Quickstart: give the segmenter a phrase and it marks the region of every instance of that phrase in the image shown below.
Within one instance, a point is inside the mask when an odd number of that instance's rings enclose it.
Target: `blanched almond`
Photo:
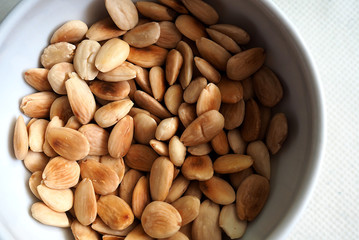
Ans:
[[[183,164],[181,169],[182,173],[187,179],[191,180],[195,180],[204,181],[209,179],[212,178],[214,172],[213,167],[212,161],[208,155],[205,155],[201,156],[188,156],[185,160]]]
[[[130,205],[132,204],[132,200],[134,188],[138,181],[143,175],[142,173],[134,169],[131,169],[127,171],[119,187],[119,196]]]
[[[144,16],[156,21],[171,21],[175,19],[176,14],[172,9],[168,8],[165,6],[152,2],[147,2],[141,1],[136,3],[137,10]]]
[[[37,186],[37,190],[42,201],[50,208],[55,211],[60,212],[65,212],[71,209],[73,205],[73,193],[71,189],[60,189],[62,190],[48,188],[45,184],[41,184]]]
[[[74,198],[74,208],[75,214],[77,219],[81,224],[86,226],[92,223],[96,219],[97,211],[97,206],[94,188],[92,181],[88,178],[84,178],[79,184],[76,189],[75,191]]]
[[[66,214],[67,213],[63,213],[57,212],[51,209],[41,202],[35,202],[31,207],[31,214],[33,218],[42,223],[46,225],[54,226],[59,227],[68,227],[70,226],[70,222]]]
[[[112,168],[94,160],[84,160],[80,162],[81,176],[84,180],[84,178],[88,178],[92,181],[94,188],[95,192],[98,194],[105,195],[110,193],[116,190],[120,182],[117,174]]]
[[[37,185],[38,187],[41,183],[42,179],[42,171],[37,171],[33,173],[29,179],[29,187],[31,191],[34,195],[36,197],[41,200],[41,198],[37,190]]]
[[[170,139],[169,144],[169,155],[170,159],[174,165],[179,167],[180,166],[182,165],[185,159],[186,153],[186,148],[181,141],[180,141],[178,136],[174,136]]]
[[[235,129],[228,131],[228,141],[231,148],[234,153],[239,154],[244,154],[246,150],[247,144],[243,139],[242,137],[239,129]]]
[[[67,22],[57,29],[52,36],[50,40],[51,44],[59,42],[64,42],[75,43],[81,41],[84,37],[88,29],[87,25],[83,22],[79,20],[72,20]]]
[[[51,121],[56,115],[60,119],[61,119],[65,124],[72,115],[73,117],[73,114],[70,103],[67,96],[62,96],[58,98],[52,103],[50,110],[50,117]]]
[[[206,30],[209,35],[211,39],[223,47],[227,50],[232,53],[237,53],[241,51],[241,49],[238,45],[233,39],[226,35],[218,31],[213,29],[207,28]]]
[[[215,67],[218,69],[223,71],[226,70],[227,62],[231,57],[231,55],[228,51],[218,44],[211,40],[207,38],[202,37],[202,38],[196,40],[196,45],[202,57]]]
[[[58,155],[50,145],[46,136],[48,131],[52,128],[55,127],[62,127],[64,126],[64,122],[57,116],[54,116],[51,120],[47,126],[45,134],[45,140],[43,146],[43,150],[46,155],[50,157],[53,157],[58,156]]]
[[[148,68],[150,68],[156,66],[160,66],[164,64],[167,56],[168,50],[165,49],[155,45],[153,45],[143,48],[137,48],[131,47],[130,50],[127,60],[141,67]]]
[[[161,157],[157,158],[153,163],[150,173],[150,191],[152,200],[157,201],[164,201],[166,198],[169,192],[169,190],[172,184],[173,178],[174,165],[173,164],[167,157]]]
[[[80,121],[78,120],[76,116],[71,116],[68,120],[65,126],[67,128],[73,129],[74,130],[78,130],[82,125]]]
[[[25,166],[30,172],[43,171],[47,164],[49,160],[49,156],[48,158],[44,153],[40,152],[34,152],[30,150],[24,159],[24,164]]]
[[[236,81],[232,81],[230,80],[226,77],[222,77],[221,81],[217,84],[218,87],[221,93],[221,99],[223,103],[227,103],[231,104],[239,102],[242,98],[243,100],[243,88],[241,82]]]
[[[247,155],[235,154],[228,154],[219,157],[215,160],[213,164],[214,170],[216,172],[223,174],[233,173],[241,171],[252,166],[254,160],[251,156]]]
[[[186,146],[193,146],[208,142],[214,137],[223,129],[224,125],[224,119],[222,115],[218,111],[214,110],[209,110],[211,111],[206,112],[201,115],[190,124],[185,130],[182,134],[180,139],[184,144]]]
[[[149,80],[149,71],[146,69],[136,65],[133,65],[135,70],[136,74],[135,80],[139,87],[144,91],[150,95],[152,95],[152,91]]]
[[[95,59],[99,50],[100,50],[101,46],[97,41],[91,40],[83,40],[77,47],[73,61],[75,70],[82,79],[87,80],[92,80],[97,76],[99,71],[98,70],[95,65]]]
[[[165,81],[165,75],[164,71],[161,67],[157,66],[153,67],[152,67],[149,73],[149,81],[151,86],[152,92],[153,97],[160,102],[162,101],[165,93],[166,88]]]
[[[108,152],[107,143],[108,145],[109,134],[106,130],[102,128],[95,124],[87,124],[80,127],[78,131],[84,135],[87,139],[89,143],[90,147],[89,155],[106,155]]]
[[[137,73],[136,70],[136,66],[126,61],[120,65],[112,70],[104,73],[103,72],[99,72],[97,76],[98,79],[108,82],[115,82],[126,81],[135,78]]]
[[[200,156],[209,154],[212,150],[211,144],[207,143],[204,143],[199,145],[188,147],[187,151],[191,154],[195,156]]]
[[[94,118],[98,125],[104,128],[106,128],[114,125],[120,120],[124,117],[125,117],[132,107],[134,103],[131,100],[127,99],[122,99],[124,100],[120,100],[112,102],[111,102],[98,109],[95,113]]]
[[[23,118],[20,114],[15,124],[13,140],[13,144],[15,156],[18,160],[23,160],[26,156],[28,152],[29,145],[28,140],[28,132]]]
[[[199,213],[200,205],[200,201],[197,197],[191,196],[185,196],[178,199],[174,202],[172,204],[177,210],[180,214],[182,218],[182,226],[184,226],[189,223],[196,219]]]
[[[50,85],[48,81],[47,76],[49,70],[44,68],[30,68],[32,69],[28,69],[24,74],[24,78],[27,83],[34,88],[39,91],[52,91],[51,85]]]
[[[253,174],[253,170],[252,168],[248,168],[239,172],[230,174],[229,175],[230,182],[233,187],[235,190],[238,189],[238,188],[243,181],[244,179]]]
[[[214,151],[219,155],[223,155],[228,153],[229,151],[229,146],[227,136],[226,134],[223,130],[211,140],[211,146],[212,146]]]
[[[149,143],[150,145],[157,154],[161,156],[169,156],[169,152],[168,145],[165,143],[161,141],[155,140],[157,139],[151,139]]]
[[[64,158],[60,157],[55,157],[49,161],[44,170],[42,176],[45,185],[50,188],[55,189],[66,189],[70,188],[74,186],[78,183],[80,174],[80,168],[77,162],[68,160]]]
[[[20,107],[21,111],[27,116],[31,118],[48,118],[49,116],[51,106],[57,97],[56,93],[50,92],[38,92],[36,93],[30,94],[24,97],[23,98],[21,102]]]
[[[261,121],[261,126],[259,135],[258,139],[264,139],[266,135],[267,131],[271,118],[272,112],[270,107],[264,107],[264,106],[260,104],[259,106]]]
[[[45,48],[40,58],[41,63],[45,68],[49,69],[53,66],[58,63],[65,62],[72,62],[74,55],[76,47],[75,45],[65,42],[60,42],[52,44]]]
[[[127,81],[113,82],[107,82],[95,80],[96,81],[91,81],[89,85],[91,90],[95,96],[102,98],[100,99],[108,100],[112,101],[121,100],[128,96],[130,91],[130,86],[128,82]]]
[[[266,144],[269,150],[273,155],[275,154],[281,149],[282,145],[286,139],[288,134],[288,124],[287,119],[284,113],[276,113],[272,118],[269,124],[267,132],[266,140]]]
[[[145,233],[141,224],[138,224],[126,237],[125,239],[128,240],[153,240],[153,238],[152,238]]]
[[[166,79],[169,85],[173,85],[176,81],[183,63],[183,58],[181,54],[178,50],[174,49],[173,49],[168,53],[166,61]]]
[[[198,198],[200,200],[202,196],[202,193],[199,187],[199,182],[197,181],[191,181],[185,193],[184,192],[184,196],[192,196]]]
[[[37,119],[29,128],[29,139],[28,141],[30,149],[35,152],[43,152],[43,147],[42,149],[45,139],[45,132],[49,121],[48,121],[44,119]]]
[[[214,176],[211,179],[204,181],[199,182],[199,186],[204,195],[205,195],[214,202],[218,204],[225,205],[231,204],[235,201],[236,197],[235,191],[229,183],[221,178]]]
[[[195,64],[197,68],[200,72],[209,82],[216,83],[216,84],[220,81],[221,77],[221,75],[210,63],[205,60],[201,58],[196,56],[197,57],[194,57]]]
[[[258,174],[263,176],[267,178],[269,181],[270,177],[270,157],[269,152],[265,144],[261,141],[256,141],[248,144],[247,150],[247,154],[251,156],[253,160],[253,167]]]
[[[137,25],[138,21],[138,15],[136,7],[132,1],[130,0],[117,1],[115,0],[105,0],[105,4],[107,11],[116,25],[121,29],[124,30],[128,30],[133,28]]]
[[[114,230],[112,229],[103,222],[100,217],[97,217],[93,223],[92,222],[91,228],[100,233],[104,235],[107,234],[119,236],[125,236],[135,228],[138,223],[135,221],[128,227],[126,229],[122,230]]]
[[[231,204],[229,205],[223,206],[223,207],[220,213],[219,220],[219,225],[227,235],[228,236],[232,239],[236,239],[241,238],[244,234],[247,227],[247,221],[240,220],[237,216],[236,212],[236,208],[235,204]]]
[[[51,128],[47,131],[46,138],[52,148],[61,156],[67,159],[72,160],[79,160],[87,156],[90,150],[90,145],[86,137],[81,133],[75,130],[69,128],[63,127],[55,127]]]
[[[175,201],[182,196],[187,189],[190,182],[190,181],[183,176],[184,175],[179,175],[173,182],[168,194],[165,200],[165,202],[171,203]]]
[[[140,25],[139,25],[129,31],[123,36],[123,40],[125,41],[131,46],[139,48],[147,47],[151,45],[156,43],[160,36],[160,27],[159,23],[155,22],[150,22]]]
[[[190,224],[187,224],[181,227],[179,231],[176,233],[181,233],[187,237],[188,239],[192,239],[192,223],[188,223]],[[177,234],[173,235],[176,236],[176,235]]]
[[[239,102],[233,104],[229,104],[223,103],[221,106],[220,112],[222,113],[225,119],[224,129],[231,130],[241,126],[245,118],[245,113],[246,109],[245,108],[246,106],[244,101],[240,100]]]
[[[179,41],[177,45],[176,50],[178,50],[181,54],[183,58],[183,65],[180,72],[179,77],[179,81],[183,89],[185,89],[189,84],[192,79],[193,71],[193,56],[194,58],[193,52],[191,48],[186,42],[182,41]]]
[[[134,220],[134,216],[132,211],[130,207],[124,200],[119,197],[112,195],[108,195],[106,196],[101,196],[97,203],[98,209],[98,214],[105,223],[111,228],[115,230],[124,230],[132,224]]]
[[[260,113],[258,105],[254,99],[251,99],[246,102],[245,109],[245,114],[243,124],[241,130],[241,135],[243,139],[247,142],[253,141],[257,139],[258,139],[260,131],[261,122]]]
[[[250,221],[254,220],[261,211],[265,204],[269,195],[270,189],[269,181],[264,177],[256,174],[252,174],[243,181],[237,190],[236,201],[237,216],[242,220],[246,220]]]
[[[190,39],[194,41],[201,38],[201,37],[205,37],[207,36],[204,25],[195,18],[189,15],[181,15],[179,16],[178,16],[175,22],[175,24],[178,30],[185,36]]]
[[[177,210],[171,205],[167,203],[159,201],[153,201],[146,207],[142,215],[141,220],[142,225],[145,232],[150,236],[154,238],[164,238],[172,236],[179,230],[182,222],[181,216]]]
[[[239,44],[246,44],[250,41],[250,37],[246,31],[239,27],[234,25],[228,24],[218,24],[210,26],[210,28],[218,31],[224,34],[225,34],[234,40]]]
[[[209,83],[201,92],[198,98],[196,108],[197,116],[199,116],[202,114],[211,110],[215,110],[219,111],[221,104],[221,93],[219,89],[215,84],[211,83]]]
[[[125,157],[125,163],[130,167],[137,170],[149,172],[153,163],[158,156],[154,150],[150,147],[146,145],[138,144],[132,144],[128,152]]]
[[[205,200],[205,201],[201,203],[198,216],[194,221],[192,225],[192,239],[195,240],[201,240],[205,239],[220,240],[221,238],[221,230],[218,224],[219,219],[220,209],[218,205],[209,200]]]
[[[173,22],[167,21],[162,21],[159,23],[160,27],[160,36],[157,42],[156,43],[159,47],[168,48],[175,48],[180,40],[182,39],[182,35],[181,34],[178,30]]]
[[[156,139],[162,141],[166,141],[173,137],[175,134],[177,130],[179,125],[179,121],[178,117],[170,117],[172,118],[167,118],[161,121],[156,130],[155,135]]]
[[[79,221],[75,220],[74,220],[71,225],[71,229],[72,233],[74,236],[75,240],[81,240],[85,239],[90,240],[100,240],[100,235],[89,226],[85,226],[80,223]]]
[[[114,69],[122,64],[127,58],[129,56],[130,48],[127,42],[117,38],[114,38],[109,40],[103,45],[102,45],[96,56],[95,63],[96,68],[102,72],[108,72]]]
[[[129,116],[126,116],[120,120],[111,131],[108,142],[108,150],[111,156],[115,158],[117,158],[122,157],[126,155],[130,147],[133,137],[134,127],[133,118]]]
[[[167,108],[173,115],[178,115],[178,110],[180,106],[183,101],[183,91],[180,85],[179,84],[175,84],[171,86],[170,86],[165,93],[164,97],[164,101]]]
[[[207,3],[203,1],[199,0],[182,0],[182,2],[189,11],[196,17],[204,23],[208,25],[212,25],[217,23],[219,18],[217,11],[210,5]]]
[[[147,176],[142,176],[138,181],[135,186],[133,190],[132,201],[132,209],[135,216],[139,219],[141,219],[141,216],[144,209],[151,201],[149,186],[149,180]]]
[[[188,85],[183,94],[183,97],[184,101],[190,104],[196,103],[202,91],[207,85],[207,79],[203,77],[199,77],[195,79],[191,81],[192,82]]]
[[[110,39],[121,36],[122,35],[126,33],[126,30],[122,30],[117,27],[112,20],[108,16],[108,18],[103,19],[94,23],[88,30],[86,34],[86,37],[91,40],[97,41],[101,41]]]
[[[157,127],[157,123],[156,122],[153,118],[148,115],[144,113],[139,113],[134,116],[134,137],[137,142],[143,144],[149,144],[150,140],[154,138]]]
[[[120,184],[123,179],[125,172],[125,166],[123,158],[114,158],[109,155],[104,155],[103,157],[102,155],[99,161],[103,164],[110,167],[111,168],[117,173],[119,180]]]
[[[180,1],[176,0],[159,0],[159,2],[173,9],[174,10],[179,13],[188,14],[188,10],[186,8]]]
[[[186,127],[191,123],[197,118],[196,111],[196,105],[194,104],[189,104],[184,102],[179,106],[178,113],[179,119],[180,119],[182,124]]]

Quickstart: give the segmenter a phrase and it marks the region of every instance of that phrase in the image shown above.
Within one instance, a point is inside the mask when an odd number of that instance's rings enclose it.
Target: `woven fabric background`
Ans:
[[[320,175],[311,199],[303,214],[286,239],[359,239],[359,107],[359,0],[272,0],[285,14],[302,36],[316,63],[320,74],[325,95],[327,128],[327,145],[324,160],[321,166]],[[8,12],[20,0],[0,0],[0,22]]]

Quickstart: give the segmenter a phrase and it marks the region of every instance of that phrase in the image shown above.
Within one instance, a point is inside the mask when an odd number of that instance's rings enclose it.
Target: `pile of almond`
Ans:
[[[41,223],[59,227],[70,227],[75,239],[173,239],[221,239],[222,231],[232,239],[243,237],[248,222],[256,218],[266,203],[270,189],[270,158],[280,150],[288,131],[285,113],[272,113],[271,108],[277,105],[283,97],[283,88],[276,74],[264,64],[266,56],[264,49],[259,47],[249,48],[250,35],[240,27],[228,24],[218,24],[219,16],[215,9],[202,0],[158,0],[159,3],[140,1],[134,4],[131,0],[104,0],[109,16],[89,26],[79,20],[73,20],[65,23],[53,33],[50,43],[41,54],[42,68],[32,68],[25,72],[25,81],[39,92],[24,96],[19,109],[31,119],[26,124],[22,115],[17,118],[14,134],[14,149],[16,158],[22,160],[32,175],[29,180],[30,190],[40,200],[31,206],[31,215]]]

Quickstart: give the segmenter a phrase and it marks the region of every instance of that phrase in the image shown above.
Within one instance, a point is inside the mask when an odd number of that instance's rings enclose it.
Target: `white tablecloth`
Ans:
[[[324,160],[322,164],[319,178],[313,195],[308,205],[300,219],[289,234],[288,239],[359,239],[359,0],[273,0],[294,24],[304,39],[317,64],[323,85],[326,98],[327,128],[327,145]],[[7,13],[19,0],[0,0],[0,21],[5,17]]]

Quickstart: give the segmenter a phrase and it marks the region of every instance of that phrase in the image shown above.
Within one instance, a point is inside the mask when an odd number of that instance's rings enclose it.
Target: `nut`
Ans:
[[[182,41],[179,41],[177,45],[176,50],[178,50],[181,54],[183,58],[183,62],[182,67],[180,71],[179,77],[179,81],[183,89],[185,89],[189,84],[192,79],[193,71],[193,52],[191,48],[186,42]]]
[[[261,122],[260,113],[258,105],[255,100],[251,99],[246,102],[245,107],[245,113],[243,123],[241,130],[241,135],[244,141],[249,142],[258,139],[260,131],[261,126]]]
[[[39,91],[52,91],[51,85],[50,85],[48,81],[47,76],[49,70],[44,68],[30,68],[32,69],[28,69],[24,74],[24,78],[27,83],[34,88]]]
[[[47,164],[49,160],[49,156],[48,158],[44,153],[40,152],[34,152],[30,150],[29,150],[25,158],[24,159],[24,164],[27,169],[31,172],[33,173],[37,171],[43,171]]]
[[[38,193],[41,199],[48,207],[57,212],[65,212],[71,209],[73,205],[73,193],[71,189],[62,189],[60,190],[48,188],[45,184],[41,183],[43,184],[38,185],[37,188]]]
[[[67,22],[57,29],[52,36],[50,40],[51,45],[52,44],[60,42],[64,42],[75,43],[81,41],[84,37],[88,29],[87,25],[83,22],[79,20],[72,20]]]
[[[14,150],[15,156],[18,160],[23,160],[26,156],[28,152],[29,145],[28,140],[28,132],[23,118],[20,114],[16,122],[14,130],[13,143]]]
[[[150,147],[146,145],[138,144],[132,144],[129,149],[125,157],[125,161],[126,165],[134,169],[141,171],[149,172],[153,163],[158,156],[154,150]]]
[[[158,126],[156,130],[155,135],[156,139],[162,141],[166,141],[172,138],[175,134],[177,130],[179,125],[179,121],[178,117],[170,117],[172,118],[167,118],[161,121]]]
[[[50,45],[44,49],[43,53],[40,58],[41,62],[41,63],[45,68],[49,69],[54,65],[58,63],[65,62],[72,62],[74,55],[76,47],[75,45],[65,42],[59,42]]]
[[[83,225],[86,226],[90,224],[95,221],[97,213],[97,206],[95,193],[94,188],[92,181],[88,178],[84,178],[78,185],[75,191],[74,196],[74,209],[77,220]]]
[[[160,66],[164,64],[167,56],[168,50],[165,49],[155,45],[150,45],[150,46],[143,48],[138,48],[130,47],[130,51],[127,60],[141,67],[148,68],[150,68],[156,66]]]
[[[183,164],[181,169],[183,174],[187,179],[191,180],[195,180],[204,181],[209,179],[213,177],[213,173],[214,173],[212,161],[208,155],[205,155],[201,156],[188,156],[185,160]]]
[[[157,127],[157,124],[155,120],[150,116],[144,113],[139,113],[134,116],[134,137],[137,142],[143,144],[149,144],[150,140],[154,138]]]
[[[181,42],[182,37],[181,33],[178,30],[173,22],[167,21],[161,21],[160,23],[159,21],[160,29],[160,36],[156,43],[159,47],[166,48],[175,48],[177,45],[180,40]]]
[[[247,155],[235,154],[229,154],[218,157],[213,164],[214,171],[218,173],[225,174],[238,172],[243,170],[252,166],[254,160],[251,156]]]
[[[199,182],[199,186],[203,194],[205,195],[211,200],[215,203],[223,205],[227,205],[232,203],[235,201],[236,197],[235,191],[229,183],[221,178],[214,176],[208,180]]]
[[[152,90],[152,94],[155,99],[160,102],[162,101],[165,93],[166,88],[165,81],[165,74],[164,70],[160,67],[159,66],[155,66],[154,68],[153,66],[149,72],[149,82]]]
[[[219,155],[224,155],[228,153],[229,151],[229,145],[226,133],[223,130],[211,140],[211,146],[212,146],[214,151]]]
[[[179,16],[178,16],[175,22],[175,24],[178,30],[185,36],[190,39],[194,41],[201,38],[201,37],[205,37],[207,36],[204,25],[195,18],[189,15],[181,15]]]
[[[184,14],[188,14],[188,10],[186,8],[180,1],[174,0],[159,0],[159,2],[171,8],[177,12],[180,13]]]
[[[97,76],[99,71],[98,70],[95,65],[95,59],[99,50],[100,50],[101,46],[99,43],[93,40],[83,40],[77,47],[73,61],[74,65],[74,68],[80,77],[85,80],[93,80]]]
[[[277,153],[281,148],[283,144],[287,137],[288,131],[288,126],[287,119],[284,113],[276,113],[272,118],[269,124],[267,132],[266,141],[267,146],[269,150],[273,155]]]
[[[197,101],[196,110],[197,116],[199,116],[206,112],[210,111],[211,110],[215,110],[219,111],[221,104],[221,93],[219,89],[215,84],[211,83],[209,83],[201,92],[199,96]]]
[[[270,177],[270,155],[266,145],[261,141],[256,141],[248,144],[247,150],[247,154],[252,157],[253,161],[253,167],[258,174],[263,176],[267,178],[269,181]]]
[[[168,194],[165,200],[165,202],[171,203],[175,201],[181,197],[187,189],[188,185],[189,185],[190,181],[181,175],[179,175],[173,182]]]
[[[107,104],[98,109],[95,113],[94,118],[98,125],[102,127],[102,128],[106,128],[114,125],[120,120],[124,117],[125,117],[132,107],[134,103],[130,100],[128,99],[124,99],[122,100],[114,101]]]
[[[172,49],[168,54],[166,60],[166,79],[169,85],[173,85],[176,81],[183,63],[183,58],[181,54],[178,50],[174,49]]]
[[[228,51],[232,53],[236,53],[241,52],[241,48],[238,45],[233,39],[226,35],[216,30],[209,28],[206,29],[206,30],[211,39],[223,47]]]
[[[217,23],[219,19],[219,16],[215,9],[212,6],[205,2],[200,0],[182,0],[182,2],[189,11],[190,12],[201,21],[206,24],[208,25],[212,25]]]
[[[166,198],[169,192],[173,179],[173,175],[174,167],[172,162],[166,157],[158,157],[153,163],[150,174],[150,191],[152,200],[157,201],[164,201]]]
[[[173,205],[177,210],[181,216],[182,220],[182,226],[184,226],[189,223],[196,219],[199,214],[200,205],[200,201],[197,197],[191,196],[185,196],[178,199],[172,203],[172,207]]]
[[[174,115],[178,115],[178,112],[179,108],[183,101],[183,91],[180,85],[179,84],[175,84],[171,86],[170,86],[165,93],[164,98],[164,102],[168,110]]]
[[[208,62],[205,60],[201,58],[196,56],[197,57],[194,57],[195,64],[197,68],[204,77],[210,82],[218,84],[221,79],[221,76],[219,72]]]
[[[220,213],[219,220],[219,225],[227,235],[228,236],[232,239],[236,239],[241,238],[244,234],[246,230],[247,226],[247,221],[241,220],[237,217],[235,204],[232,204],[224,206],[223,207]]]
[[[67,213],[63,213],[57,212],[51,209],[41,202],[35,202],[31,207],[31,213],[32,217],[43,224],[52,226],[61,227],[65,228],[70,226],[70,222],[66,214]]]
[[[66,123],[73,114],[70,103],[67,96],[62,96],[60,97],[55,99],[52,104],[50,110],[50,118],[51,120],[56,116],[61,120]]]
[[[75,220],[74,220],[71,225],[71,229],[72,233],[74,236],[75,240],[80,240],[84,239],[93,240],[98,240],[100,235],[89,226],[85,226],[80,223],[79,221]]]
[[[91,40],[97,41],[101,41],[110,39],[118,37],[126,33],[128,31],[119,29],[118,28],[111,19],[110,17],[103,19],[94,23],[88,30],[86,34],[86,37]]]
[[[112,70],[104,73],[103,72],[99,72],[97,76],[98,79],[108,82],[115,82],[126,81],[135,78],[137,74],[136,70],[136,66],[126,61],[120,65]]]
[[[169,144],[169,156],[171,161],[175,166],[180,167],[183,163],[185,159],[186,153],[186,148],[181,141],[180,141],[178,136],[174,136],[170,139]]]
[[[142,176],[138,181],[135,186],[133,190],[132,200],[132,204],[131,204],[133,212],[136,218],[141,219],[142,213],[145,208],[151,201],[149,186],[149,180],[147,176]]]
[[[115,158],[123,157],[126,155],[130,148],[132,142],[134,130],[133,131],[134,127],[133,118],[129,116],[126,116],[120,120],[111,131],[108,142],[108,150],[110,155]]]
[[[236,103],[243,99],[243,88],[241,82],[236,81],[232,81],[230,80],[226,77],[222,77],[221,81],[217,84],[218,87],[221,93],[221,100],[223,103],[227,103],[232,104]]]
[[[93,94],[98,97],[104,100],[114,101],[119,100],[121,100],[128,96],[130,92],[130,85],[128,81],[112,82],[107,82],[96,80],[90,82],[89,86]]]
[[[218,240],[222,239],[221,236],[221,230],[218,225],[220,210],[219,206],[211,201],[210,200],[206,200],[201,203],[198,216],[194,221],[192,225],[192,239],[195,240],[210,239],[214,240]]]
[[[94,155],[99,156],[106,155],[108,152],[107,143],[108,145],[109,134],[106,130],[102,128],[95,124],[87,124],[82,126],[77,130],[81,133],[86,137],[88,141],[90,146],[89,155]]]
[[[128,30],[133,28],[137,25],[138,21],[138,15],[136,7],[132,1],[130,0],[124,0],[120,1],[114,0],[106,0],[105,3],[106,8],[113,21],[117,26],[119,28],[122,30]]]
[[[165,156],[167,157],[169,156],[169,152],[168,145],[166,143],[159,141],[155,139],[151,139],[149,143],[150,145],[157,154],[161,156]]]
[[[34,171],[29,179],[29,187],[34,196],[41,200],[41,198],[37,190],[37,185],[38,187],[41,183],[42,179],[42,171],[36,171],[35,173]]]
[[[246,44],[250,41],[250,37],[248,33],[244,30],[237,26],[229,24],[218,24],[210,26],[210,29],[213,29],[225,34],[234,40],[239,44]]]
[[[132,204],[132,200],[134,188],[138,181],[143,175],[142,173],[136,170],[132,169],[130,169],[125,175],[119,187],[119,197],[129,204],[130,205]]]
[[[52,104],[57,97],[56,93],[50,92],[38,92],[36,93],[30,94],[24,97],[21,102],[20,107],[20,108],[25,115],[31,118],[49,118],[50,108]]]
[[[131,46],[139,48],[147,47],[151,45],[156,43],[160,36],[160,27],[159,23],[155,22],[150,22],[137,26],[129,31],[123,36],[123,40],[125,41]]]
[[[179,107],[178,111],[178,115],[184,127],[188,127],[197,117],[196,110],[196,105],[194,104],[182,103]]]
[[[203,89],[207,87],[207,82],[206,78],[202,77],[199,77],[195,79],[191,81],[191,82],[186,88],[183,94],[183,98],[186,103],[192,104],[196,103]]]
[[[175,19],[176,14],[172,9],[168,8],[165,6],[152,2],[147,2],[141,1],[136,3],[136,5],[138,12],[142,14],[142,15],[151,19],[155,21],[171,21]]]

